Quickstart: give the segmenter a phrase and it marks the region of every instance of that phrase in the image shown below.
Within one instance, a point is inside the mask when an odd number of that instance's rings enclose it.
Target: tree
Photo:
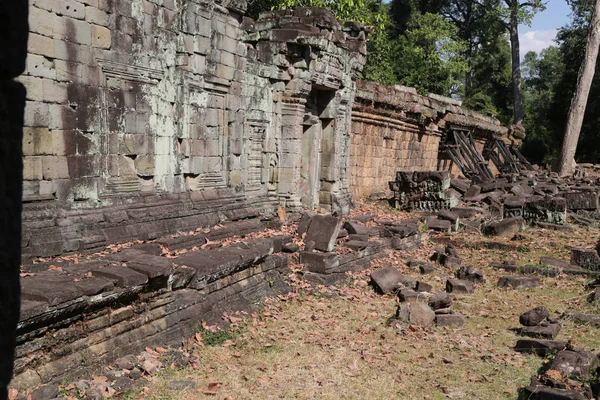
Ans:
[[[406,32],[397,38],[394,56],[394,67],[396,77],[399,83],[408,86],[414,87],[421,93],[434,93],[448,96],[459,93],[461,88],[461,82],[457,78],[466,72],[467,66],[461,55],[464,50],[464,44],[457,36],[456,27],[444,19],[438,14],[427,13],[423,14],[414,14]]]
[[[586,106],[595,71],[598,52],[600,45],[600,0],[596,0],[590,26],[584,61],[578,76],[577,87],[569,112],[565,129],[565,134],[559,160],[556,166],[556,172],[563,176],[570,175],[573,171],[573,162],[582,125]]]
[[[546,163],[556,156],[560,145],[555,133],[563,122],[556,123],[555,113],[555,104],[557,100],[557,89],[564,76],[565,66],[561,57],[560,49],[554,45],[541,51],[539,55],[532,51],[526,54],[522,63],[524,106],[525,111],[524,126],[527,133],[521,151],[530,161],[537,163]]]
[[[545,4],[540,0],[532,0],[524,2],[520,2],[520,0],[503,0],[503,5],[498,8],[499,14],[508,30],[511,44],[511,52],[513,99],[513,123],[519,129],[523,129],[523,119],[524,113],[522,93],[522,80],[520,66],[520,47],[518,25],[523,22],[529,23],[536,12],[545,9]]]

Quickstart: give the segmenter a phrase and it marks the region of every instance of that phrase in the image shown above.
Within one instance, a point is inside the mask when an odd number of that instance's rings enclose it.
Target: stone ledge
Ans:
[[[142,246],[117,253],[93,262],[60,266],[22,278],[23,294],[22,314],[18,329],[18,345],[16,353],[14,388],[22,388],[76,377],[91,364],[109,362],[120,356],[143,350],[145,346],[175,344],[200,329],[201,322],[222,323],[221,316],[224,311],[250,309],[267,296],[287,291],[288,259],[286,255],[273,253],[290,237],[274,237],[266,239],[253,239],[217,249],[192,251],[170,258],[150,254],[157,251],[153,246]]]

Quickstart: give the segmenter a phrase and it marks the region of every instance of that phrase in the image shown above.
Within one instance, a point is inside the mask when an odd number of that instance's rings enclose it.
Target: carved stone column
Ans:
[[[280,152],[278,175],[278,194],[281,203],[285,205],[288,210],[296,210],[302,207],[298,190],[300,179],[303,126],[303,122],[305,111],[305,99],[287,97],[282,98],[281,115],[281,135],[279,148]]]

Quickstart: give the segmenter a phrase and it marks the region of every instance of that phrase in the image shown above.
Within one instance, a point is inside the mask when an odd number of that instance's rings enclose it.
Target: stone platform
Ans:
[[[18,389],[32,388],[44,384],[78,377],[98,366],[109,363],[120,357],[142,351],[147,347],[177,345],[202,329],[202,323],[224,325],[223,314],[258,307],[264,298],[289,292],[290,256],[296,262],[298,249],[294,244],[295,226],[289,226],[281,232],[264,230],[269,226],[283,224],[256,217],[206,229],[200,229],[143,242],[139,240],[126,244],[108,246],[104,251],[51,258],[37,258],[35,263],[23,266],[21,277],[22,299],[15,364],[15,377],[11,385]],[[368,228],[355,222],[352,227],[363,230],[363,241],[351,239],[346,231],[332,233],[336,249],[327,253],[304,251],[298,260],[305,264],[299,275],[312,284],[333,284],[345,277],[346,272],[366,269],[383,248],[390,246],[390,238],[381,238],[381,227],[374,223]],[[335,268],[321,271],[302,260],[311,254],[317,257],[322,254],[335,261]]]

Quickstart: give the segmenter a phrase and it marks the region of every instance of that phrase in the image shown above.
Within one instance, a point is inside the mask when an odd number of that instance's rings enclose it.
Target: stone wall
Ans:
[[[289,208],[346,208],[350,198],[348,170],[349,124],[355,86],[353,79],[362,68],[366,49],[364,28],[354,24],[343,26],[326,10],[308,9],[267,13],[257,22],[243,18],[246,0],[125,0],[32,1],[30,20],[29,54],[25,73],[20,79],[28,89],[23,146],[24,178],[23,254],[25,259],[91,249],[135,238],[154,238],[178,231],[255,216],[283,204]]]
[[[351,167],[350,171],[352,192],[354,196],[363,197],[375,192],[388,190],[388,182],[394,180],[397,171],[419,171],[452,170],[453,164],[439,155],[439,146],[447,129],[451,127],[461,127],[471,129],[478,144],[482,148],[486,139],[492,135],[498,135],[509,143],[517,143],[520,139],[516,137],[496,119],[460,107],[455,101],[438,96],[419,96],[413,88],[383,86],[372,82],[358,81],[352,116],[352,126]]]

